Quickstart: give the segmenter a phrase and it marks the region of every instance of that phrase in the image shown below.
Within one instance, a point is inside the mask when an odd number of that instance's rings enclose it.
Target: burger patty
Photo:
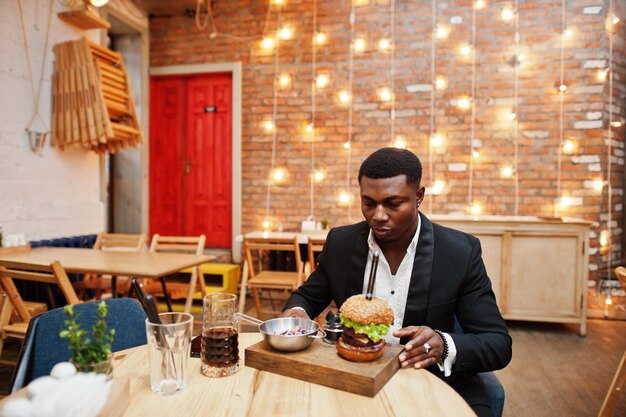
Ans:
[[[377,342],[372,341],[368,336],[362,333],[356,333],[353,329],[348,327],[344,327],[341,337],[345,343],[349,344],[354,346],[367,347],[373,346],[377,344]]]

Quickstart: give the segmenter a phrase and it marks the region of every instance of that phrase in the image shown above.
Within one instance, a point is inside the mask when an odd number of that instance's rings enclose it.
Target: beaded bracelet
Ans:
[[[443,353],[441,356],[441,361],[443,362],[447,358],[449,353],[449,349],[448,344],[446,338],[442,332],[436,329],[434,329],[435,332],[440,335],[441,338],[443,342]]]

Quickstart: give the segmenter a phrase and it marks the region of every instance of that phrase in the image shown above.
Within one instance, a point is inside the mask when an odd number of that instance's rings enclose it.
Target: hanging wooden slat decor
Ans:
[[[83,38],[79,40],[60,43],[54,46],[55,60],[53,77],[52,138],[61,149],[72,146],[80,146],[94,151],[98,153],[119,151],[124,148],[136,146],[144,141],[139,124],[127,76],[120,53],[102,47]]]

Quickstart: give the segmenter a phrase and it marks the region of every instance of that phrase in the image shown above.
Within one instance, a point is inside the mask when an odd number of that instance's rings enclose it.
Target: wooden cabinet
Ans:
[[[578,219],[542,219],[535,217],[484,216],[476,218],[452,216],[432,215],[430,219],[436,223],[472,234],[481,240],[484,261],[501,311],[505,319],[544,322],[579,323],[579,334],[584,337],[586,331],[586,321],[589,239],[590,222]]]

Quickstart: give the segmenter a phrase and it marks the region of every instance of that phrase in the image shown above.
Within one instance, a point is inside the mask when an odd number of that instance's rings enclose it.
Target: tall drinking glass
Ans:
[[[149,350],[150,370],[151,388],[157,395],[170,395],[184,390],[189,383],[188,360],[190,353],[193,319],[190,314],[174,312],[175,313],[159,313],[161,324],[155,324],[146,319],[146,331]]]
[[[236,299],[236,295],[225,293],[207,294],[203,299],[203,322],[201,352],[201,371],[203,375],[210,377],[222,377],[235,374],[239,369],[238,328],[238,321]]]

